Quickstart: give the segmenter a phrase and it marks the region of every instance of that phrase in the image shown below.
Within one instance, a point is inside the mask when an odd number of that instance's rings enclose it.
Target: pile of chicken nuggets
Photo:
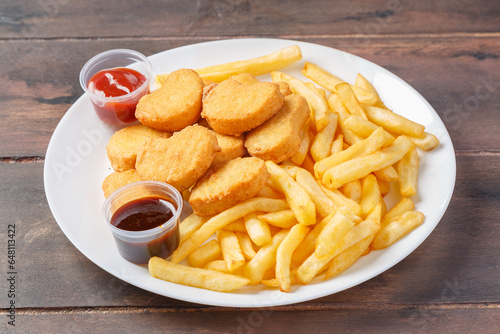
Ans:
[[[102,187],[106,197],[121,186],[141,180],[153,180],[169,183],[186,196],[195,214],[202,216],[214,215],[257,195],[265,187],[269,177],[265,164],[265,159],[279,163],[293,156],[298,152],[301,142],[301,131],[311,113],[305,97],[293,94],[286,82],[261,82],[252,75],[247,73],[233,76],[219,83],[202,80],[195,70],[180,69],[171,73],[162,83],[160,88],[143,97],[137,105],[136,116],[140,123],[122,129],[113,134],[107,146],[107,154],[114,172],[105,178]]]

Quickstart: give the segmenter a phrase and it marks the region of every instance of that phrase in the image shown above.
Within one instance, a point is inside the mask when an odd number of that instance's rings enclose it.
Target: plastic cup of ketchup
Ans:
[[[150,61],[145,56],[138,52],[126,49],[116,49],[104,52],[97,55],[92,58],[85,64],[80,73],[80,83],[83,89],[88,95],[99,118],[106,123],[115,124],[126,124],[136,121],[135,112],[136,106],[141,97],[149,93],[153,73]]]
[[[135,264],[146,264],[152,256],[157,256],[163,258],[169,257],[179,244],[179,231],[178,227],[183,206],[183,199],[180,193],[172,186],[163,182],[151,181],[139,181],[124,186],[118,189],[109,196],[104,203],[102,209],[105,222],[111,230],[120,255],[125,259]]]

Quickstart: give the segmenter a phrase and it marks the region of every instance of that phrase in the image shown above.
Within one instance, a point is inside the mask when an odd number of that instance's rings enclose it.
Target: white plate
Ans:
[[[277,290],[258,286],[245,287],[233,293],[221,293],[169,283],[150,276],[146,267],[132,264],[122,259],[117,251],[111,233],[102,221],[101,208],[104,198],[101,188],[101,182],[111,171],[105,148],[110,137],[117,129],[101,122],[94,113],[89,99],[84,95],[67,111],[54,132],[47,150],[44,171],[44,181],[47,199],[53,214],[60,227],[69,239],[86,257],[111,274],[129,283],[154,293],[181,300],[202,304],[237,307],[258,307],[282,305],[306,301],[335,293],[357,285],[387,270],[403,259],[419,246],[434,229],[445,212],[453,192],[456,170],[454,150],[448,132],[437,114],[425,99],[406,83],[385,69],[359,57],[334,49],[318,45],[296,41],[272,39],[235,39],[210,42],[186,46],[166,51],[150,57],[156,74],[169,72],[179,68],[198,68],[230,61],[246,59],[267,54],[289,45],[299,44],[303,54],[303,60],[283,70],[305,80],[300,71],[305,61],[316,63],[352,84],[358,72],[363,74],[377,89],[386,105],[398,113],[424,125],[427,131],[436,135],[442,141],[438,149],[421,155],[421,166],[419,174],[419,194],[414,198],[416,209],[423,212],[426,217],[424,224],[387,249],[372,252],[358,261],[349,269],[337,277],[326,281],[317,278],[308,286],[295,286],[291,293],[282,293]],[[269,76],[262,76],[263,80],[269,80]]]

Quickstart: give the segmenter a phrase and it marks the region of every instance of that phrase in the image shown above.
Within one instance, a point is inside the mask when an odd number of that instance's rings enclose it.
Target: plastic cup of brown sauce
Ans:
[[[178,227],[183,206],[183,199],[180,193],[172,186],[163,182],[151,181],[140,181],[123,186],[111,194],[104,203],[102,209],[105,222],[111,230],[120,254],[124,259],[137,264],[146,264],[152,256],[156,256],[167,259],[178,246],[180,237]]]

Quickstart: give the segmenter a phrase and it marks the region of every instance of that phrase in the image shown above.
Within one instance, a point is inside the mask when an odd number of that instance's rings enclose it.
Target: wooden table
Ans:
[[[0,2],[0,167],[1,271],[1,333],[154,333],[173,332],[300,333],[344,331],[357,332],[395,332],[496,333],[500,331],[500,227],[500,2],[492,0],[436,1],[387,0],[342,2],[336,1],[289,1],[285,2],[224,0],[212,1],[139,1],[18,0]],[[89,58],[105,49],[132,48],[147,55],[193,43],[239,37],[266,37],[295,39],[337,48],[360,56],[386,68],[410,84],[426,98],[439,114],[449,131],[456,151],[457,172],[456,187],[448,209],[438,226],[425,242],[403,261],[375,278],[340,293],[298,304],[266,309],[221,308],[188,303],[153,294],[120,281],[95,265],[77,250],[60,230],[47,205],[42,175],[45,152],[52,133],[65,112],[82,94],[78,79],[80,69]],[[17,276],[14,298],[8,297],[8,224],[16,224],[15,255]],[[10,300],[15,300],[15,327],[8,325]]]

